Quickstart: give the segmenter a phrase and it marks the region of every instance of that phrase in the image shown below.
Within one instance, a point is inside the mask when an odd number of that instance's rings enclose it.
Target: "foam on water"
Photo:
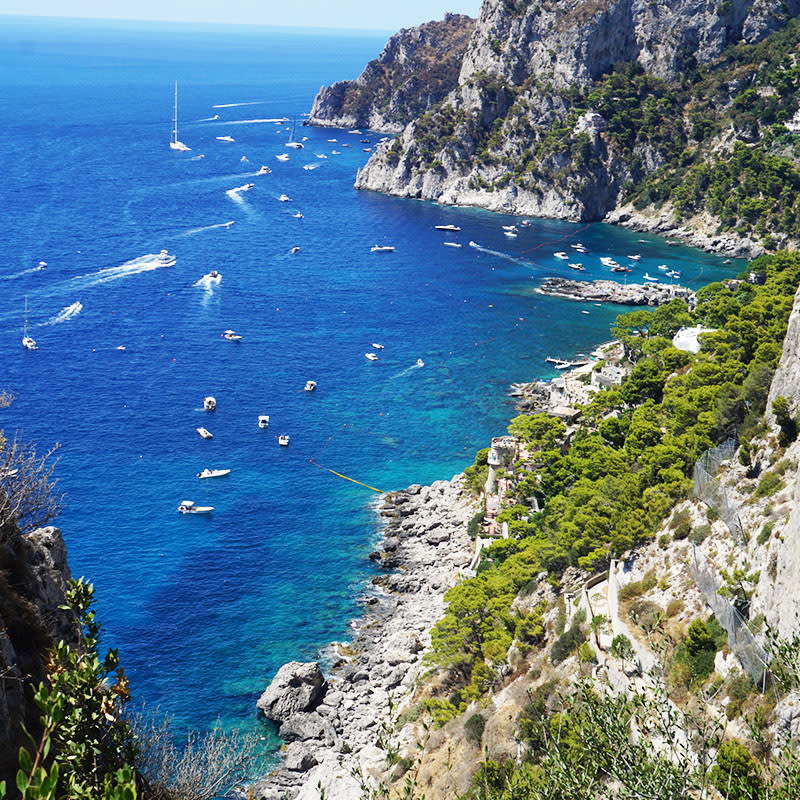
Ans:
[[[69,280],[68,285],[73,289],[82,289],[109,283],[122,279],[163,268],[173,267],[178,260],[173,256],[165,258],[158,254],[147,254],[130,260],[118,266],[101,269],[96,272],[78,276]]]
[[[80,314],[83,309],[82,303],[77,301],[65,307],[58,313],[45,322],[41,323],[38,327],[50,326],[55,325],[72,320]]]
[[[230,228],[235,222],[231,220],[223,223],[219,223],[195,228],[183,232],[180,236],[186,237],[212,230],[223,228]]]
[[[211,108],[229,108],[245,106],[257,105],[262,104],[267,101],[251,101],[247,102],[232,103],[222,104],[214,104]],[[284,121],[283,119],[278,121]]]

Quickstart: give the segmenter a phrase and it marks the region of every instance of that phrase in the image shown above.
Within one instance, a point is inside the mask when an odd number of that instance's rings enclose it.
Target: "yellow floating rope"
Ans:
[[[339,477],[365,487],[377,493],[384,494],[384,491],[335,471],[317,463],[311,459],[309,459],[310,463]]]

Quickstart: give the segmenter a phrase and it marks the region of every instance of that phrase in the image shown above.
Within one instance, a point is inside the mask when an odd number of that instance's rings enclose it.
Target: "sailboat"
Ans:
[[[178,140],[177,122],[178,118],[178,92],[177,81],[175,81],[174,96],[174,109],[172,135],[170,143],[170,149],[183,152],[189,151],[192,149]]]
[[[300,142],[294,141],[295,125],[295,119],[293,119],[292,124],[292,128],[289,141],[287,141],[285,145],[287,148],[298,149],[303,149],[304,145]]]
[[[28,335],[28,311],[27,294],[25,297],[25,312],[22,345],[25,349],[32,350],[38,350],[37,345],[34,339]]]

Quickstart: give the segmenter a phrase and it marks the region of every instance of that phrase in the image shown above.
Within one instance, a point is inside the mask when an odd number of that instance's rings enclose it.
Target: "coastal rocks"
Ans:
[[[379,56],[368,64],[360,76],[355,81],[339,81],[328,87],[322,87],[315,98],[307,124],[329,127],[356,128],[362,127],[389,133],[399,133],[409,122],[445,97],[457,84],[462,58],[476,21],[464,15],[447,13],[442,21],[434,21],[401,31],[390,38]]]
[[[631,283],[624,286],[609,280],[579,281],[560,278],[546,278],[542,286],[535,290],[541,294],[582,301],[603,302],[611,302],[617,304],[657,306],[669,302],[678,296],[693,303],[694,293],[687,289],[676,285],[640,284]]]
[[[257,701],[257,707],[264,712],[266,717],[276,722],[285,722],[300,712],[309,712],[315,709],[325,694],[326,682],[320,667],[317,662],[303,663],[292,661],[282,666],[277,672],[270,685]]]
[[[299,676],[307,676],[300,684],[318,685],[317,665],[293,662],[282,667],[258,707],[270,709],[271,718],[280,717],[279,735],[289,742],[284,763],[271,777],[250,786],[250,795],[258,800],[312,800],[362,797],[362,781],[372,785],[385,779],[388,762],[384,745],[390,708],[400,708],[413,691],[423,670],[422,660],[430,641],[430,628],[444,614],[444,592],[459,579],[461,566],[470,561],[473,545],[466,526],[476,510],[472,501],[463,497],[463,478],[459,475],[451,481],[438,481],[427,488],[417,485],[387,496],[385,504],[399,513],[385,522],[382,545],[377,549],[382,566],[397,565],[401,570],[376,577],[369,598],[377,601],[365,604],[364,615],[352,622],[353,638],[348,644],[334,643],[328,648],[326,661],[330,664],[327,688],[320,697],[308,701],[314,708],[299,712],[288,699],[298,687],[289,685]]]

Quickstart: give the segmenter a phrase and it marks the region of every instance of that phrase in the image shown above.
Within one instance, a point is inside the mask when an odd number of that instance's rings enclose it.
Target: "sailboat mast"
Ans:
[[[177,143],[178,139],[177,128],[177,118],[178,120],[177,112],[178,94],[177,83],[176,79],[174,89],[174,107],[173,130],[173,141]]]

